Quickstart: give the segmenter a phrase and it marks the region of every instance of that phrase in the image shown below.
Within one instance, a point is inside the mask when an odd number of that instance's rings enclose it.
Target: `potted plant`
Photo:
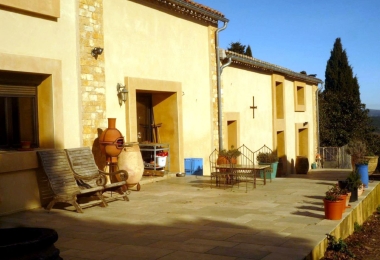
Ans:
[[[340,192],[339,198],[343,199],[342,200],[342,213],[344,213],[345,209],[350,207],[349,205],[349,201],[351,194],[351,192],[347,190],[349,189],[339,187],[339,184],[338,186],[340,191],[339,194]]]
[[[354,140],[349,142],[345,152],[350,155],[351,155],[351,160],[352,166],[354,171],[356,171],[360,174],[362,183],[366,187],[368,187],[369,178],[368,171],[368,161],[365,157],[367,150],[365,143],[359,140]]]
[[[160,151],[156,152],[156,162],[158,166],[159,167],[165,167],[168,154],[168,151]]]
[[[377,156],[370,152],[368,155],[364,156],[364,159],[368,161],[368,174],[371,175],[374,173],[377,167],[378,163],[378,157],[380,156]]]
[[[277,171],[278,167],[278,160],[279,160],[276,152],[259,152],[256,158],[259,164],[264,165],[271,165],[271,172],[269,172],[267,173],[271,175],[266,177],[271,179],[276,178]],[[260,177],[262,178],[264,177],[264,173],[262,172],[260,172]]]
[[[354,202],[357,201],[359,194],[359,189],[362,193],[363,190],[361,178],[358,172],[354,171],[352,171],[348,176],[346,180],[347,182],[347,188],[351,193],[350,202]]]
[[[256,158],[260,165],[261,164],[268,164],[276,162],[278,162],[278,157],[276,152],[259,152]]]
[[[338,185],[342,192],[342,193],[347,195],[346,200],[346,208],[350,207],[349,203],[351,198],[352,193],[350,189],[349,190],[349,185],[348,185],[349,183],[347,179],[345,180],[340,180],[338,181]]]
[[[231,149],[228,150],[224,149],[220,151],[218,156],[217,163],[218,165],[225,164],[236,164],[237,162],[237,157],[241,155],[241,153],[238,149],[234,149],[234,147],[232,144]]]
[[[323,199],[324,203],[325,218],[327,219],[334,220],[338,220],[342,218],[342,214],[343,212],[342,207],[343,205],[341,195],[341,190],[338,185],[333,185],[325,194],[325,198]]]

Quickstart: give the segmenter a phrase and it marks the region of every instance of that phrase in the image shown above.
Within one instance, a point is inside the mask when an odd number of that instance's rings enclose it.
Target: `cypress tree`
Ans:
[[[245,51],[245,55],[246,55],[250,57],[252,57],[252,53],[250,45],[249,44]]]
[[[320,134],[321,146],[342,146],[346,144],[351,140],[356,139],[365,139],[365,134],[371,133],[370,120],[368,116],[368,111],[361,102],[360,97],[359,85],[357,77],[354,77],[352,68],[349,64],[346,52],[343,48],[341,43],[341,39],[337,37],[331,55],[327,63],[325,74],[325,88],[323,92],[319,93],[320,123]]]
[[[245,54],[245,50],[246,46],[241,44],[240,42],[232,42],[228,48],[229,51],[232,51],[239,54]]]

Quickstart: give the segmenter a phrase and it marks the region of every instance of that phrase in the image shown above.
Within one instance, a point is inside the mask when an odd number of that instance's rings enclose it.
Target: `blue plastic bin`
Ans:
[[[186,175],[197,175],[202,176],[203,174],[203,159],[201,158],[185,158],[185,171]]]

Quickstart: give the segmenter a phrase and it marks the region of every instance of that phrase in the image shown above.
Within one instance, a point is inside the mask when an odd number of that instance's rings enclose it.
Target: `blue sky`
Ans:
[[[309,74],[316,74],[319,79],[325,82],[325,68],[336,38],[341,38],[342,44],[347,53],[349,62],[353,69],[353,73],[357,76],[360,85],[361,101],[370,109],[380,109],[380,0],[374,0],[270,0],[194,0],[199,3],[222,12],[229,21],[227,28],[219,34],[219,44],[221,48],[227,49],[230,43],[238,41],[244,45],[250,45],[254,57],[287,68],[296,72],[305,71]]]

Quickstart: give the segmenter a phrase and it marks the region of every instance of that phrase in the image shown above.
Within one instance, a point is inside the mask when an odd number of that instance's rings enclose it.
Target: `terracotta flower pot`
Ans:
[[[21,149],[30,149],[31,147],[31,141],[21,141]]]
[[[341,205],[342,215],[345,211],[346,207],[347,195],[340,195],[339,198],[341,201]]]
[[[351,197],[352,193],[350,192],[347,193],[346,202],[346,208],[350,208],[349,202],[350,202]]]
[[[378,156],[363,156],[365,157],[363,158],[368,160],[368,174],[371,175],[373,174],[377,167],[378,161]]]
[[[237,159],[234,157],[233,156],[229,162],[228,159],[224,156],[219,156],[217,160],[217,165],[226,164],[237,164]],[[227,171],[224,169],[220,169],[221,173],[223,171]]]
[[[363,194],[364,190],[364,186],[362,185],[360,185],[362,186],[357,189],[358,193],[358,196],[361,196]]]
[[[325,218],[331,220],[340,220],[342,217],[342,202],[341,200],[335,201],[331,201],[324,199],[324,206],[325,214]]]

